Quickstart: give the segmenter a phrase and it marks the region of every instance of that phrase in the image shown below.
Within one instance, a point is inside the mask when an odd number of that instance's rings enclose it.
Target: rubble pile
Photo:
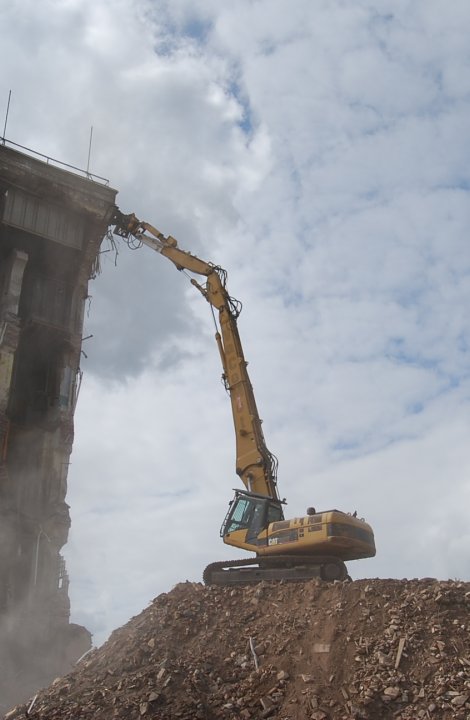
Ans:
[[[470,582],[423,580],[366,580],[328,584],[316,580],[304,583],[270,583],[234,588],[185,583],[156,598],[146,610],[112,635],[106,644],[87,655],[70,675],[57,679],[51,687],[5,715],[8,720],[130,719],[143,720],[256,720],[267,717],[276,720],[331,720],[392,718],[396,720],[437,719],[470,719]]]

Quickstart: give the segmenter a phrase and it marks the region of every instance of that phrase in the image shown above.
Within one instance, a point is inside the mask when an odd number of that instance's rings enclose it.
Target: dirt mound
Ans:
[[[56,681],[33,700],[7,714],[8,720],[129,719],[187,720],[238,719],[318,720],[350,718],[393,718],[397,720],[424,718],[470,718],[470,583],[428,580],[366,580],[329,585],[319,581],[303,583],[273,583],[241,588],[218,588],[189,583],[177,585],[170,593],[158,596],[149,607],[123,627],[113,633],[106,645],[85,657],[73,673]]]

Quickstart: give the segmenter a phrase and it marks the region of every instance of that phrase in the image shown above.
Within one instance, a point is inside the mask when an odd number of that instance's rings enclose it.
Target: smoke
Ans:
[[[37,604],[34,592],[28,597],[0,617],[0,713],[4,713],[14,705],[25,701],[35,693],[39,688],[47,686],[57,677],[70,671],[77,660],[90,646],[90,633],[80,626],[59,623],[45,611],[43,603]]]

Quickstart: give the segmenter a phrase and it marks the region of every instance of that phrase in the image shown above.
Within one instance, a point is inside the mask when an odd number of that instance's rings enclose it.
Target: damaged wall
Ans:
[[[70,522],[69,509],[66,502],[67,474],[73,439],[73,419],[79,375],[84,306],[88,293],[88,281],[93,272],[100,243],[106,231],[115,203],[116,190],[0,145],[0,661],[2,672],[0,683],[0,705],[6,707],[67,669],[91,645],[88,630],[69,623],[68,577],[60,551],[67,539]]]

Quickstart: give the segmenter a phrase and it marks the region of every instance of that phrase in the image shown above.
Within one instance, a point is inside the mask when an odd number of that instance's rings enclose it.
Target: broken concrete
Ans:
[[[303,583],[262,583],[257,586],[227,588],[186,583],[156,598],[148,608],[112,635],[107,643],[84,658],[71,673],[8,714],[8,720],[73,720],[77,718],[181,720],[258,720],[265,717],[275,720],[418,720],[466,720],[470,715],[470,670],[469,637],[470,582],[423,580],[367,580],[330,584],[314,580]]]
[[[41,161],[0,144],[0,667],[0,707],[5,707],[65,670],[91,645],[89,631],[69,623],[68,577],[60,550],[66,541],[70,524],[69,509],[66,502],[67,474],[73,439],[73,416],[77,398],[84,306],[88,293],[88,280],[95,272],[99,246],[108,226],[116,195],[115,190]]]

